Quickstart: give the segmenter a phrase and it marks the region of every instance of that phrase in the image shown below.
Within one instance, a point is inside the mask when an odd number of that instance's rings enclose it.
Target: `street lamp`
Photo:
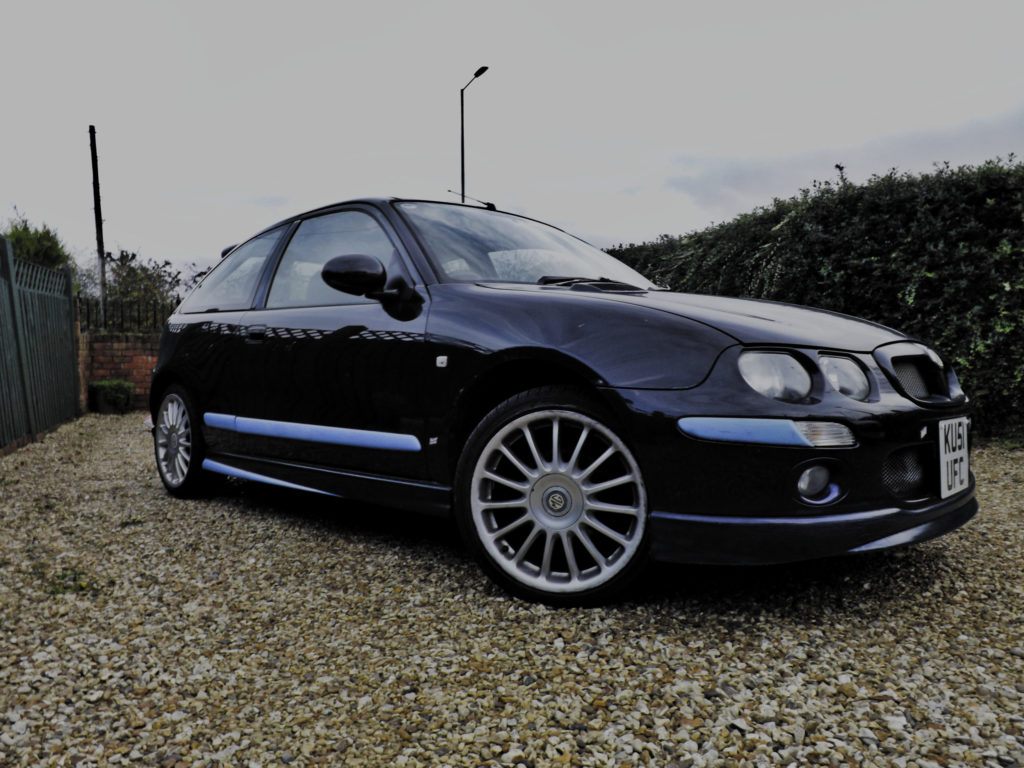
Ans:
[[[476,70],[472,78],[460,91],[460,137],[461,159],[461,202],[465,204],[465,143],[464,138],[465,134],[464,125],[464,92],[474,80],[480,77],[488,70],[488,66],[483,66]]]

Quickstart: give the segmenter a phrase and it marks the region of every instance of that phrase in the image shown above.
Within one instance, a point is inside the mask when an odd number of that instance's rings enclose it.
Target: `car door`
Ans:
[[[286,228],[279,227],[256,236],[236,248],[220,262],[180,306],[165,331],[163,356],[174,361],[173,377],[185,386],[203,415],[210,413],[243,413],[252,409],[251,394],[247,387],[251,374],[246,368],[245,319],[256,298],[259,287]],[[211,428],[214,424],[207,423],[205,436],[212,452],[244,450],[244,443],[235,432]]]
[[[379,259],[387,271],[389,287],[412,284],[412,276],[401,255],[401,243],[385,219],[368,207],[353,207],[312,216],[299,222],[282,254],[261,305],[245,316],[247,369],[253,375],[247,386],[252,393],[249,430],[256,452],[271,459],[390,477],[425,478],[422,399],[417,381],[422,378],[425,360],[423,297],[410,290],[406,300],[377,300],[343,293],[328,286],[321,278],[322,265],[338,255],[363,254]]]

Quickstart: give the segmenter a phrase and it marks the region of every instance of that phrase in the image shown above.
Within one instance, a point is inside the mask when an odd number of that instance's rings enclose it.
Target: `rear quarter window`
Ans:
[[[261,273],[267,259],[272,253],[283,230],[279,228],[256,237],[235,249],[216,266],[182,304],[179,311],[183,313],[193,313],[249,309],[253,301]]]

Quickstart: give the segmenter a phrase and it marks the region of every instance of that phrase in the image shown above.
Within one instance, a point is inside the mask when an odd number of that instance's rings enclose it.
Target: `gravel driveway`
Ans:
[[[552,609],[507,598],[488,583],[444,524],[395,512],[345,505],[243,483],[229,483],[217,499],[187,503],[166,496],[156,476],[142,414],[85,417],[0,461],[0,765],[306,766],[756,766],[787,765],[1024,766],[1024,452],[989,446],[974,452],[982,512],[962,532],[904,551],[758,570],[675,566],[654,570],[629,602],[601,609]]]

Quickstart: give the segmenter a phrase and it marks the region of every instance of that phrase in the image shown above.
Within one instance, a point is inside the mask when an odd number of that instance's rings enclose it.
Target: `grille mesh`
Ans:
[[[894,361],[893,369],[904,391],[912,397],[919,398],[927,398],[931,393],[916,359],[905,359]]]
[[[896,498],[916,498],[922,496],[925,483],[925,471],[920,448],[912,447],[899,450],[892,454],[884,461],[881,472],[884,485]]]

